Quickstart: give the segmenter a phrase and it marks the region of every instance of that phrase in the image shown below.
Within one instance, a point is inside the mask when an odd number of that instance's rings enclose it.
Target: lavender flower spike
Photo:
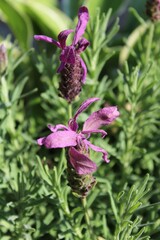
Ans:
[[[79,94],[81,90],[82,84],[84,84],[86,79],[87,70],[86,66],[84,62],[80,56],[80,53],[84,51],[90,43],[84,38],[82,38],[83,33],[84,34],[87,24],[89,20],[89,15],[88,10],[85,6],[81,6],[79,10],[78,15],[78,24],[77,24],[73,40],[71,45],[70,46],[66,46],[66,41],[69,34],[75,30],[70,29],[66,30],[65,30],[59,33],[58,37],[58,41],[55,40],[47,36],[41,35],[36,35],[35,34],[34,39],[40,41],[45,41],[55,45],[62,50],[61,54],[60,55],[60,61],[61,63],[57,71],[61,76],[61,81],[59,87],[60,92],[61,96],[65,98],[68,102],[70,102]]]
[[[146,13],[150,19],[154,22],[160,21],[160,0],[147,0],[146,5]]]
[[[94,102],[99,100],[99,98],[90,98],[83,102],[75,114],[73,118],[69,120],[68,127],[61,124],[54,126],[50,125],[48,126],[52,133],[46,137],[39,138],[36,142],[40,145],[44,145],[47,148],[69,148],[68,153],[68,160],[72,167],[78,175],[83,175],[90,174],[96,170],[97,168],[96,164],[89,158],[89,148],[95,151],[102,153],[102,157],[105,162],[109,163],[107,152],[103,149],[90,143],[88,139],[92,133],[100,133],[103,137],[107,134],[104,130],[100,129],[103,125],[108,125],[114,121],[120,114],[115,106],[103,108],[97,111],[92,113],[84,123],[83,126],[82,131],[78,131],[78,126],[77,119],[80,114],[85,110]]]

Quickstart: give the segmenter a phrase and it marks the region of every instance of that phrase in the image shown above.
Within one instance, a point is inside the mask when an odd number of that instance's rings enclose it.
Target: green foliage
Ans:
[[[127,171],[130,171],[133,166],[136,170],[135,166],[138,164],[137,168],[139,169],[139,165],[141,165],[142,169],[146,169],[149,171],[153,171],[154,166],[154,162],[157,158],[160,152],[157,143],[159,132],[159,112],[160,108],[158,103],[160,98],[159,89],[160,88],[159,81],[157,77],[153,76],[153,72],[157,67],[151,64],[143,69],[139,66],[138,66],[130,71],[126,65],[125,73],[123,75],[120,71],[117,80],[117,87],[121,89],[121,93],[118,97],[118,101],[121,102],[121,106],[124,106],[121,110],[121,114],[122,116],[119,123],[123,129],[119,136],[120,137],[117,148],[121,149],[117,154],[121,164],[125,166]],[[146,155],[147,151],[149,155],[148,149],[150,149],[150,159],[151,160],[147,161],[148,157]],[[131,165],[132,161],[136,164]]]
[[[70,23],[70,19],[62,12],[57,8],[53,6],[49,0],[44,2],[40,0],[36,1],[25,1],[21,0],[17,1],[3,0],[5,1],[0,1],[0,14],[2,12],[3,20],[7,22],[19,43],[21,47],[25,49],[29,49],[32,45],[33,39],[33,33],[35,29],[35,22],[44,34],[49,34],[55,38],[59,32],[67,28]],[[46,4],[48,1],[48,5]]]
[[[132,239],[136,239],[140,237],[145,231],[145,228],[143,228],[135,233],[134,234],[134,229],[139,229],[139,226],[142,220],[140,216],[137,216],[131,221],[132,216],[133,218],[133,214],[134,212],[136,216],[136,212],[140,206],[141,206],[142,202],[140,202],[146,194],[146,193],[150,191],[150,190],[149,186],[147,189],[147,183],[149,179],[149,175],[147,175],[143,183],[138,183],[137,185],[133,185],[129,190],[127,193],[124,191],[120,192],[118,198],[118,202],[120,203],[119,210],[119,215],[117,227],[115,233],[115,239],[119,238],[120,239],[128,239],[129,237]],[[146,239],[150,239],[147,236],[146,237]]]
[[[119,28],[117,20],[113,21],[111,9],[102,14],[100,10],[93,9],[93,1],[87,1],[91,15],[85,36],[90,41],[90,45],[82,55],[88,69],[87,79],[80,96],[76,98],[71,108],[66,101],[58,96],[59,75],[55,72],[59,65],[59,52],[51,49],[42,51],[43,45],[38,45],[36,50],[31,49],[25,52],[16,44],[11,43],[9,37],[3,42],[7,52],[7,60],[3,69],[0,74],[0,239],[5,240],[59,239],[74,240],[84,239],[103,240],[126,240],[159,239],[160,229],[159,213],[160,207],[159,177],[160,173],[160,159],[159,140],[160,133],[159,118],[160,106],[159,30],[160,23],[146,22],[133,8],[132,11],[138,20],[137,24],[131,34],[123,33]],[[120,112],[120,116],[107,130],[108,134],[104,140],[96,135],[91,137],[91,142],[105,149],[109,154],[110,164],[101,161],[101,155],[96,152],[90,151],[90,157],[98,166],[98,170],[94,173],[97,183],[88,195],[87,199],[82,201],[73,195],[67,181],[67,163],[64,149],[46,149],[38,147],[35,140],[39,137],[49,134],[46,124],[67,124],[72,109],[73,114],[82,101],[90,97],[100,97],[101,101],[97,102],[78,117],[80,126],[90,113],[103,106],[116,105]],[[52,5],[52,1],[41,0],[33,2],[20,0],[11,3],[11,1],[0,1],[1,10],[22,47],[27,49],[36,25],[40,27],[43,34],[52,33],[56,35],[60,31],[68,27],[70,21],[66,15]],[[120,7],[124,8],[123,1],[113,3],[113,10],[117,11]],[[109,6],[109,1],[96,1],[103,11],[103,6]],[[126,38],[124,46],[119,45],[119,36]],[[77,5],[72,3],[76,10],[82,1],[79,1]],[[71,16],[76,16],[76,13],[70,10]],[[121,66],[117,66],[120,58]],[[143,28],[141,35],[138,31]],[[134,4],[139,4],[136,0]],[[129,49],[125,47],[129,45]]]
[[[117,21],[115,22],[110,31],[106,33],[106,32],[111,14],[111,8],[106,15],[103,13],[102,17],[97,9],[97,14],[95,19],[91,21],[90,21],[89,25],[87,29],[87,38],[90,42],[90,47],[86,52],[84,58],[89,70],[90,70],[88,74],[89,76],[92,80],[94,84],[99,79],[102,69],[109,58],[111,58],[114,53],[112,49],[108,47],[108,45],[111,40],[118,31],[119,27]]]
[[[0,8],[3,13],[6,20],[9,24],[12,30],[12,31],[16,33],[16,36],[20,43],[21,43],[22,47],[26,48],[29,46],[31,46],[31,37],[33,34],[33,32],[30,19],[28,17],[21,9],[19,5],[16,6],[13,2],[1,1],[0,2]],[[14,18],[14,22],[13,20]]]

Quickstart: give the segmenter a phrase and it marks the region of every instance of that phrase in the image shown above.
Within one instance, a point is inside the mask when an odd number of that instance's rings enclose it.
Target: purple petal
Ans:
[[[51,43],[55,45],[60,48],[61,48],[61,47],[60,43],[49,37],[44,35],[34,35],[34,39],[38,41],[43,41]]]
[[[76,132],[72,131],[60,131],[52,133],[46,137],[40,138],[37,141],[37,142],[39,145],[43,145],[47,148],[62,148],[66,147],[75,146],[77,145],[77,141],[76,140],[77,136]]]
[[[40,146],[44,144],[44,141],[46,137],[44,137],[37,139],[38,146],[39,144]]]
[[[69,128],[64,125],[61,124],[55,125],[48,124],[48,128],[53,132],[57,132],[59,130],[69,130]]]
[[[110,124],[113,121],[119,116],[119,112],[115,106],[111,106],[113,107],[107,107],[99,110],[91,114],[87,120],[85,122],[83,126],[83,131],[94,130],[95,130],[101,127],[101,126]]]
[[[80,7],[78,15],[78,23],[76,27],[75,35],[73,41],[73,45],[76,45],[78,42],[80,38],[84,33],[88,22],[89,20],[89,15],[88,10],[85,6],[81,6],[83,7]]]
[[[72,129],[70,130],[77,131],[78,125],[76,121],[77,118],[79,114],[89,107],[93,102],[100,100],[99,98],[90,98],[88,99],[82,103],[72,119],[69,121],[69,127]]]
[[[72,131],[77,131],[78,129],[78,124],[74,119],[70,119],[68,123],[69,127]]]
[[[74,64],[75,62],[75,51],[73,46],[69,46],[65,47],[65,49],[63,49],[61,54],[60,57],[60,61],[64,63]]]
[[[65,62],[61,62],[61,63],[58,69],[57,68],[57,73],[60,73],[63,69],[64,68],[66,63]]]
[[[93,150],[97,152],[100,152],[104,155],[102,157],[105,162],[108,163],[111,161],[108,159],[108,153],[103,149],[95,145],[91,144],[88,140],[84,140],[84,143],[87,145]]]
[[[59,33],[58,38],[60,44],[62,49],[64,49],[66,46],[66,40],[68,36],[72,31],[73,33],[73,30],[71,29],[67,29],[69,30],[65,30]]]
[[[94,102],[100,100],[99,98],[90,98],[86,100],[82,103],[77,111],[74,116],[74,119],[76,119],[80,113],[81,113],[85,110]]]
[[[70,159],[69,160],[71,164],[77,173],[81,175],[85,174],[89,174],[95,171],[96,171],[97,167],[95,163],[92,161],[85,155],[76,150],[75,148],[71,147],[69,150],[69,155]]]
[[[84,51],[88,46],[90,44],[88,40],[84,38],[83,38],[79,40],[76,48],[77,53],[80,53]]]
[[[81,66],[83,70],[83,72],[81,82],[84,84],[86,80],[87,70],[86,65],[82,59],[80,57]]]
[[[94,130],[84,131],[80,132],[83,134],[87,134],[89,138],[90,136],[90,134],[93,133],[101,133],[103,139],[107,134],[108,133],[103,130],[101,130],[97,129],[99,130]]]

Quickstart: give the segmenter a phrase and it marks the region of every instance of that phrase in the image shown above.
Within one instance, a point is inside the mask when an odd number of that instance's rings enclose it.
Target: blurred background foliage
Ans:
[[[54,46],[41,42],[36,43],[33,39],[33,34],[40,34],[47,35],[56,39],[59,32],[68,28],[75,28],[79,6],[84,4],[88,7],[90,14],[90,20],[86,30],[85,37],[90,41],[90,45],[82,55],[88,69],[87,80],[79,97],[73,102],[73,113],[79,106],[87,97],[100,97],[101,101],[94,104],[78,118],[81,125],[89,114],[101,107],[111,105],[117,105],[121,115],[119,119],[107,129],[108,136],[103,140],[95,136],[91,138],[92,142],[108,150],[111,161],[108,165],[100,160],[101,156],[97,153],[91,151],[91,157],[99,167],[95,175],[97,179],[97,186],[89,193],[87,206],[91,220],[94,234],[97,240],[158,239],[160,238],[159,204],[160,200],[160,177],[160,137],[160,83],[159,79],[160,73],[159,45],[160,23],[153,24],[147,17],[145,13],[145,0],[126,1],[90,0],[38,0],[34,1],[30,0],[0,0],[0,46],[5,46],[5,57],[0,58],[0,218],[0,239],[5,240],[13,239],[18,240],[29,239],[90,239],[84,220],[84,210],[79,199],[75,198],[67,185],[66,172],[66,162],[63,151],[41,148],[35,143],[38,137],[48,134],[47,124],[68,124],[68,105],[66,101],[58,96],[59,76],[56,72],[59,62],[59,51]]]
[[[145,6],[145,0],[141,1],[141,4],[139,4],[138,0],[134,1],[129,0],[121,1],[115,1],[114,3],[110,3],[110,1],[98,0],[75,1],[71,0],[45,0],[47,1],[41,0],[34,1],[28,0],[27,1],[21,0],[12,1],[10,0],[0,1],[0,10],[1,28],[3,27],[3,23],[7,23],[10,30],[18,41],[22,48],[26,49],[32,46],[33,42],[32,36],[36,31],[40,31],[44,34],[48,34],[56,37],[59,32],[67,28],[73,24],[70,18],[76,17],[76,14],[80,5],[84,4],[89,8],[91,16],[95,17],[97,8],[99,8],[101,13],[106,11],[106,9],[112,8],[112,17],[111,22],[118,17],[120,18],[121,28],[125,31],[133,29],[135,25],[133,18],[128,12],[128,8],[131,6],[137,9],[141,16],[145,17],[144,4]],[[2,30],[1,34],[4,34]]]

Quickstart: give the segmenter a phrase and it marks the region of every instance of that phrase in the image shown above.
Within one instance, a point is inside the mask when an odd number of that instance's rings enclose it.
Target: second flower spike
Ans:
[[[105,125],[109,125],[111,123],[119,116],[119,112],[116,106],[105,107],[93,113],[87,118],[82,127],[82,130],[79,130],[79,126],[77,120],[80,114],[84,111],[93,103],[99,100],[99,98],[89,98],[81,104],[73,117],[69,121],[67,126],[60,124],[54,126],[49,124],[48,126],[52,133],[45,137],[42,137],[37,140],[37,143],[42,146],[43,145],[47,148],[66,148],[67,172],[68,184],[76,195],[82,198],[86,196],[96,183],[96,178],[91,174],[96,171],[97,167],[96,163],[90,159],[90,149],[102,153],[103,160],[107,163],[109,162],[108,153],[102,148],[98,146],[94,145],[88,140],[92,133],[101,133],[102,138],[108,134],[100,127]]]
[[[102,158],[107,164],[109,161],[108,157],[108,153],[102,148],[98,146],[94,145],[88,140],[92,133],[100,133],[103,139],[107,134],[104,130],[101,129],[102,126],[108,125],[114,121],[119,115],[119,111],[118,111],[116,106],[106,107],[92,113],[87,119],[84,123],[81,132],[79,129],[77,119],[80,114],[84,111],[94,102],[98,101],[100,98],[90,98],[83,102],[75,114],[73,118],[69,120],[68,126],[60,124],[53,126],[48,124],[48,126],[52,133],[45,137],[40,138],[36,141],[39,145],[43,145],[47,148],[68,148],[68,160],[76,172],[77,174],[81,175],[93,173],[97,168],[96,164],[90,159],[89,154],[89,149],[102,153]]]
[[[85,82],[87,71],[86,65],[80,56],[80,53],[84,51],[89,44],[89,42],[84,38],[82,36],[84,33],[89,19],[89,15],[88,10],[85,6],[81,6],[79,10],[78,15],[78,23],[76,27],[74,37],[71,45],[70,46],[66,46],[66,41],[69,34],[75,30],[70,29],[66,30],[65,30],[59,33],[58,37],[58,41],[55,40],[47,36],[41,35],[36,35],[35,34],[34,39],[39,41],[40,40],[48,42],[55,45],[62,50],[61,54],[60,55],[60,61],[61,63],[57,71],[61,76],[61,81],[59,86],[60,94],[60,95],[66,99],[69,103],[73,101],[76,96],[80,93],[82,86]]]

